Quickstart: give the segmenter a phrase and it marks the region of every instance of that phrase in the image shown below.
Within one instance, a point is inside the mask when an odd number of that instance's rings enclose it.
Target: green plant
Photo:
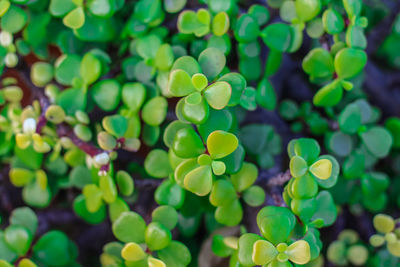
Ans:
[[[0,210],[0,267],[67,266],[148,267],[223,266],[221,258],[229,258],[229,266],[323,266],[327,261],[340,266],[352,265],[372,267],[398,266],[400,262],[398,220],[393,219],[400,205],[400,123],[396,87],[399,81],[393,68],[398,68],[399,4],[391,1],[331,0],[268,0],[264,1],[204,0],[195,1],[179,0],[0,0]]]

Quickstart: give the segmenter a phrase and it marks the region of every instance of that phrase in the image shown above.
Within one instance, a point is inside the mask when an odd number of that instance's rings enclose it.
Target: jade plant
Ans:
[[[269,0],[263,1],[207,0],[190,1],[184,0],[0,0],[0,267],[70,266],[141,267],[226,266],[286,266],[323,266],[328,263],[340,266],[399,266],[400,260],[398,210],[400,203],[400,129],[398,83],[400,28],[399,4],[395,1],[332,0]]]
[[[8,267],[13,265],[22,267],[27,266],[34,267],[42,265],[49,266],[80,266],[76,261],[78,250],[74,242],[69,239],[63,232],[56,230],[52,230],[37,237],[38,223],[38,219],[33,210],[27,207],[21,207],[14,210],[11,214],[9,224],[5,229],[0,232],[0,266]]]

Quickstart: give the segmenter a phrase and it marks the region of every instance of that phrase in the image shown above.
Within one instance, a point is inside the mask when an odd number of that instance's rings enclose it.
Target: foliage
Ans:
[[[23,267],[48,266],[163,267],[208,266],[205,261],[229,257],[229,266],[323,266],[325,261],[341,266],[400,266],[400,223],[391,217],[400,206],[400,120],[395,112],[388,112],[365,84],[371,79],[366,73],[375,58],[385,57],[389,68],[399,68],[400,16],[361,0],[270,0],[264,1],[204,0],[195,1],[179,0],[0,0],[0,71],[2,75],[0,97],[0,215],[6,219],[0,222],[0,267],[18,266]],[[374,44],[374,28],[382,20],[381,12],[391,13],[388,20],[392,25],[380,44]],[[399,82],[394,78],[389,85]]]

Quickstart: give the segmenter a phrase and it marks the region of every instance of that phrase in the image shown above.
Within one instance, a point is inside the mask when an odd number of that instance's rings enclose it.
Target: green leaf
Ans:
[[[49,7],[49,11],[51,14],[52,15],[56,17],[62,17],[64,16],[73,9],[74,9],[75,5],[73,2],[73,0],[51,0],[50,3]]]
[[[352,77],[359,73],[365,66],[367,61],[367,57],[366,53],[362,50],[351,48],[343,48],[336,54],[334,62],[335,69],[337,74],[339,78],[344,79]]]
[[[395,227],[395,223],[392,217],[388,215],[382,214],[378,214],[374,216],[373,220],[373,224],[376,230],[379,232],[384,234],[392,232]]]
[[[189,56],[181,56],[183,57],[179,57],[174,63],[171,69],[171,72],[175,70],[180,69],[188,73],[190,77],[197,73],[201,73],[202,72],[201,68],[199,64],[193,57]]]
[[[213,178],[212,171],[210,166],[200,166],[187,173],[184,179],[184,185],[186,189],[197,195],[202,196],[209,194],[212,188]]]
[[[211,248],[214,254],[215,254],[220,257],[226,257],[231,256],[234,251],[234,249],[226,245],[224,241],[225,237],[221,235],[217,234],[216,234],[213,236]]]
[[[91,53],[87,53],[83,58],[80,65],[80,75],[85,83],[86,84],[88,85],[94,83],[100,76],[102,72],[102,66],[101,62],[96,56]]]
[[[292,27],[286,24],[282,23],[273,23],[264,28],[261,33],[261,36],[265,44],[271,49],[282,52],[288,52],[291,47],[294,40],[294,33]]]
[[[116,115],[107,116],[103,118],[102,123],[103,128],[109,133],[114,136],[118,138],[123,137],[126,132],[128,128],[128,123],[126,118],[120,115],[116,114]]]
[[[176,210],[173,207],[169,206],[161,206],[157,208],[152,212],[152,221],[154,222],[158,222],[162,224],[170,230],[172,230],[177,225],[178,221],[178,214]]]
[[[91,90],[94,102],[104,111],[111,111],[115,109],[119,105],[121,97],[121,86],[116,80],[110,79],[108,80],[104,80],[100,81],[93,85]]]
[[[310,260],[310,247],[307,241],[302,240],[298,240],[287,247],[286,253],[288,256],[290,261],[294,263],[303,265],[304,264],[308,263]]]
[[[264,203],[266,195],[264,190],[262,187],[255,185],[256,186],[252,186],[245,190],[243,194],[243,199],[246,203],[246,204],[250,206],[255,207],[262,205]]]
[[[184,128],[189,128],[191,127],[190,124],[182,122],[178,120],[175,120],[168,125],[164,131],[163,139],[165,144],[167,147],[171,147],[172,145],[177,132],[181,129]]]
[[[34,257],[44,264],[51,266],[64,266],[68,264],[74,257],[71,252],[71,243],[66,235],[62,232],[53,230],[48,232],[41,237],[33,247],[33,253]]]
[[[12,168],[9,173],[10,181],[13,185],[17,187],[21,187],[24,186],[32,181],[35,177],[35,173],[29,170],[21,168]]]
[[[190,252],[187,247],[183,244],[177,241],[172,241],[169,246],[157,252],[159,258],[169,267],[175,267],[188,266],[191,261],[191,256]]]
[[[169,80],[168,83],[168,91],[174,96],[175,96],[179,97],[188,95],[191,93],[196,91],[196,89],[193,84],[191,78],[187,72],[181,69],[176,69],[178,70],[173,70],[170,74]]]
[[[90,12],[94,15],[101,17],[107,17],[107,18],[113,15],[114,11],[114,5],[116,4],[111,1],[107,0],[92,0],[87,5]]]
[[[257,224],[263,236],[268,240],[275,245],[286,241],[294,227],[296,223],[296,219],[292,212],[288,209],[284,207],[267,206],[260,210],[257,216]]]
[[[311,138],[299,138],[294,141],[294,151],[295,155],[300,156],[310,165],[311,164],[316,160],[320,153],[320,147],[317,141]]]
[[[209,199],[211,204],[215,206],[223,206],[228,204],[235,200],[237,197],[235,189],[232,184],[232,183],[226,180],[220,179],[222,180],[217,180],[213,185],[211,193]]]
[[[375,126],[365,132],[362,133],[361,136],[363,142],[367,148],[369,152],[370,152],[375,156],[379,158],[383,158],[383,157],[387,156],[391,148],[393,141],[393,139],[389,131],[388,131],[384,128],[379,126]]]
[[[182,108],[181,112],[184,119],[192,123],[197,124],[202,124],[208,119],[209,115],[209,110],[210,110],[209,106],[205,100],[201,95],[199,92],[195,92],[184,98],[185,102],[182,104]]]
[[[361,111],[358,105],[357,105],[353,103],[346,106],[345,108],[340,114],[338,118],[339,127],[344,133],[353,134],[357,132],[361,125]]]
[[[166,12],[171,13],[176,13],[183,9],[186,4],[187,0],[164,0],[164,7],[166,11]]]
[[[22,256],[26,254],[30,247],[32,240],[33,234],[26,228],[20,225],[10,225],[5,229],[4,234],[4,238],[7,243],[18,255]]]
[[[11,215],[10,220],[10,224],[13,225],[18,225],[28,229],[31,235],[34,236],[35,233],[38,226],[38,220],[36,214],[30,208],[26,207],[20,207],[22,208],[18,208],[14,209]]]
[[[10,1],[6,0],[2,0],[1,2],[0,0],[0,17],[1,17],[7,12],[11,5]]]
[[[362,7],[363,4],[361,0],[343,0],[343,4],[346,11],[349,17],[351,18],[360,14]]]
[[[322,48],[314,48],[309,52],[303,60],[302,65],[305,72],[314,78],[318,78],[331,77],[334,72],[334,66],[332,57],[330,53],[326,50]]]
[[[337,214],[337,209],[334,201],[331,195],[328,191],[322,191],[317,195],[316,200],[317,208],[315,213],[312,218],[312,220],[321,219],[323,220],[323,226],[329,226],[333,224],[336,220]]]
[[[169,162],[168,153],[165,151],[161,149],[153,149],[147,156],[145,160],[144,165],[146,172],[152,176],[158,178],[163,178],[168,177],[168,176],[172,171],[172,169]]]
[[[400,147],[400,119],[395,117],[390,117],[392,118],[388,118],[385,122],[385,127],[391,134],[393,138],[393,147],[396,148]]]
[[[231,180],[237,192],[242,192],[251,186],[256,180],[258,176],[258,170],[256,166],[254,164],[245,162],[246,163],[243,163],[242,167],[239,172],[236,173],[231,175]]]
[[[180,32],[186,34],[194,34],[199,37],[203,36],[209,32],[210,22],[211,19],[208,10],[200,9],[196,12],[190,10],[186,10],[180,13],[178,18],[177,27]]]
[[[321,9],[321,1],[319,0],[296,0],[295,2],[296,10],[298,17],[300,20],[305,22],[310,20],[314,18],[314,17],[318,15]]]
[[[126,244],[125,245],[122,250],[121,253],[122,258],[128,261],[132,261],[134,262],[142,260],[146,258],[146,254],[143,250],[140,245],[139,245],[135,243],[131,242]]]
[[[316,181],[321,187],[325,188],[329,188],[335,185],[338,179],[339,174],[340,170],[340,166],[336,159],[333,157],[329,155],[323,155],[319,157],[318,160],[323,159],[329,160],[331,162],[332,166],[331,175],[327,179],[323,180],[316,177]]]
[[[18,256],[16,253],[7,243],[4,236],[4,232],[2,231],[0,231],[0,258],[5,260],[9,262],[12,262],[18,258]],[[1,264],[1,260],[0,262]]]
[[[323,15],[322,19],[324,28],[326,32],[332,35],[340,33],[343,31],[345,25],[344,22],[342,15],[337,11],[336,10],[331,8],[332,9],[327,9],[323,14]]]
[[[227,132],[218,130],[213,132],[208,136],[207,141],[207,148],[210,154],[210,155],[213,159],[217,159],[222,158],[230,154],[234,151],[235,151],[238,145],[238,140],[235,135],[232,134]]]
[[[221,73],[221,72],[225,66],[226,62],[225,54],[218,49],[214,48],[207,48],[200,54],[198,60],[202,70],[209,80],[213,80],[217,75]]]
[[[167,247],[170,244],[172,237],[171,233],[167,227],[162,224],[158,222],[152,222],[146,227],[145,234],[145,241],[147,246],[148,246],[151,251],[155,251],[160,250]]]
[[[305,175],[308,170],[308,165],[306,161],[300,156],[295,156],[291,158],[290,163],[290,172],[293,177],[297,178],[302,176]]]
[[[122,90],[122,100],[125,105],[131,110],[134,112],[138,112],[140,108],[144,102],[146,97],[146,88],[140,83],[127,83],[123,85]]]
[[[257,87],[256,96],[256,100],[257,104],[264,108],[268,110],[274,110],[276,107],[277,101],[277,97],[274,88],[271,83],[267,79],[263,79],[258,85]]]
[[[166,98],[161,96],[157,96],[149,100],[144,106],[142,110],[142,117],[143,119],[148,125],[153,126],[159,126],[164,120],[166,116],[168,105]]]
[[[221,36],[225,34],[229,29],[230,23],[228,14],[225,12],[220,12],[215,16],[214,17],[212,23],[212,30],[215,36]]]
[[[252,87],[247,87],[244,91],[241,97],[240,101],[240,105],[245,109],[251,111],[255,110],[257,108],[256,97],[257,91]]]
[[[216,221],[222,224],[229,226],[234,226],[240,223],[242,219],[243,215],[243,210],[240,202],[237,199],[232,202],[226,204],[222,206],[217,207],[216,211],[215,212],[215,217]]]
[[[126,172],[122,170],[121,170],[117,172],[116,177],[118,188],[121,194],[125,196],[129,196],[133,194],[134,188],[134,182],[132,177]]]
[[[45,189],[44,189],[36,182],[32,183],[31,183],[24,187],[22,192],[22,196],[25,202],[31,206],[41,208],[45,207],[49,205],[51,200],[51,193],[49,187]]]
[[[224,75],[220,78],[219,77],[218,81],[224,81],[230,84],[232,90],[231,91],[231,96],[228,103],[228,106],[234,106],[240,103],[241,96],[247,85],[246,79],[240,74],[235,72],[231,72]]]
[[[105,202],[109,204],[113,203],[116,199],[118,194],[116,186],[114,180],[109,175],[105,175],[100,177],[99,185],[100,189],[102,192],[102,197]]]
[[[85,16],[85,20],[83,26],[78,29],[74,29],[74,34],[81,40],[89,42],[106,42],[110,41],[114,39],[116,35],[116,28],[115,21],[113,19],[97,17],[87,13]]]
[[[235,25],[234,30],[235,37],[238,42],[250,42],[256,40],[260,32],[260,29],[258,24],[256,20],[251,15],[245,14],[241,16],[240,16],[236,23],[236,27]]]
[[[241,235],[239,239],[238,246],[238,258],[240,263],[246,266],[251,266],[255,264],[252,259],[254,244],[258,241],[263,239],[259,236],[259,235],[251,233],[246,233],[242,235]]]
[[[158,69],[168,71],[171,67],[174,61],[174,56],[172,47],[168,44],[162,44],[158,49],[155,55],[155,65]]]
[[[95,213],[96,212],[100,209],[103,204],[102,199],[102,192],[98,187],[97,185],[93,184],[88,184],[83,188],[82,192],[85,197],[86,205],[87,210],[91,213]]]
[[[135,6],[135,15],[137,15],[137,18],[142,21],[142,22],[147,24],[156,21],[160,19],[160,17],[163,17],[163,14],[161,0],[140,0]]]
[[[268,22],[270,15],[269,10],[265,6],[258,4],[254,4],[249,8],[248,12],[255,20],[256,18],[257,23],[261,26]]]
[[[103,222],[107,216],[106,209],[105,205],[102,205],[99,210],[93,213],[88,211],[85,198],[83,195],[78,195],[75,199],[73,203],[73,209],[77,216],[81,218],[85,221],[91,224],[97,224]]]
[[[298,199],[306,199],[314,197],[317,194],[318,190],[318,186],[314,178],[308,173],[300,177],[298,177],[294,180],[289,189],[294,197]]]
[[[270,263],[278,254],[279,253],[273,244],[265,240],[259,240],[254,243],[253,248],[252,259],[255,264],[260,265],[264,265]]]
[[[121,241],[126,243],[128,242],[143,243],[145,240],[144,234],[146,226],[145,222],[141,216],[135,212],[129,211],[130,212],[125,212],[120,215],[117,220],[114,221],[112,228],[113,233],[117,239]]]
[[[166,180],[156,189],[154,197],[156,201],[159,205],[168,205],[173,207],[177,209],[181,208],[184,202],[185,196],[185,190],[173,181],[167,180]]]
[[[339,156],[342,157],[349,155],[352,150],[353,146],[353,142],[351,136],[341,132],[342,131],[337,131],[327,135],[326,140],[327,148],[334,153]]]
[[[185,158],[192,158],[204,153],[205,149],[203,143],[203,142],[196,132],[195,132],[193,128],[184,128],[177,131],[177,132],[172,145],[173,150],[178,157]]]
[[[87,98],[85,93],[80,89],[75,88],[72,88],[64,90],[59,94],[57,95],[56,99],[56,103],[62,107],[65,112],[69,115],[73,115],[76,111],[80,110],[84,110],[86,108]]]
[[[72,54],[68,54],[70,55],[64,55],[58,58],[55,65],[55,77],[56,81],[63,85],[72,85],[74,78],[79,77],[80,75],[80,69],[81,59],[78,55]]]
[[[83,7],[77,7],[68,13],[63,19],[63,21],[64,25],[72,29],[78,29],[82,27],[84,25],[85,21],[85,15]]]
[[[314,96],[313,101],[314,105],[318,106],[319,107],[330,107],[334,106],[339,103],[342,98],[343,92],[343,90],[341,86],[339,81],[336,80],[330,83],[329,83],[320,89]]]
[[[319,159],[311,165],[309,169],[312,174],[316,177],[320,179],[325,180],[331,177],[332,171],[332,164],[330,160],[326,159]]]
[[[25,25],[27,23],[28,17],[25,11],[18,6],[16,5],[11,5],[7,10],[3,16],[1,18],[1,29],[10,33],[16,33],[20,31]]]

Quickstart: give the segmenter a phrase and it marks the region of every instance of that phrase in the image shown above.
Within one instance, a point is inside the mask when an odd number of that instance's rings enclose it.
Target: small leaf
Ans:
[[[284,23],[273,23],[264,28],[261,33],[261,36],[265,44],[270,48],[277,51],[284,52],[289,51],[291,46],[294,41],[294,32],[292,28],[288,25]]]
[[[258,170],[256,166],[254,164],[245,162],[246,163],[243,163],[242,167],[239,172],[236,173],[231,175],[231,179],[234,186],[237,192],[241,192],[245,190],[251,186],[254,183],[258,176]]]
[[[343,89],[338,81],[334,81],[330,83],[329,83],[320,89],[314,96],[313,101],[314,105],[318,106],[319,107],[330,107],[334,106],[339,103],[342,98],[343,93]]]
[[[196,90],[196,89],[193,85],[191,78],[187,72],[181,69],[177,69],[172,71],[168,82],[168,91],[174,96],[175,96],[179,97],[188,95]]]
[[[134,212],[130,211],[129,212],[125,212],[121,214],[117,220],[112,224],[112,229],[113,233],[117,239],[123,242],[132,242],[140,244],[144,242],[144,235],[146,224],[142,217],[138,214]]]
[[[257,265],[264,265],[269,263],[278,255],[278,251],[277,250],[273,244],[265,240],[259,240],[254,243],[253,248],[252,258],[253,262]]]
[[[381,233],[385,233],[384,234],[392,232],[395,227],[395,223],[392,217],[388,215],[382,214],[377,214],[373,219],[373,224],[376,230]]]
[[[298,240],[292,244],[287,248],[286,253],[288,256],[290,261],[291,261],[297,264],[305,264],[310,261],[310,247],[308,243],[306,241],[302,240]]]
[[[213,178],[212,171],[210,166],[201,166],[196,168],[188,173],[186,175],[184,179],[184,184],[185,188],[193,193],[198,195],[200,196],[204,196],[210,193],[212,186]]]
[[[213,80],[218,74],[220,74],[224,67],[225,67],[226,61],[225,55],[219,49],[213,48],[208,48],[201,52],[198,59],[198,60],[202,70],[209,80]]]
[[[326,49],[320,48],[314,48],[309,52],[303,60],[302,65],[304,71],[312,77],[318,78],[331,77],[334,72],[334,68],[333,59],[330,53]]]
[[[213,19],[212,24],[212,28],[214,35],[219,36],[221,36],[225,34],[229,29],[230,23],[228,14],[225,12],[219,12]]]
[[[314,17],[318,15],[321,9],[321,1],[319,0],[297,0],[295,1],[296,11],[298,16],[300,20],[305,22],[310,20],[314,18]]]
[[[311,165],[309,169],[312,174],[318,178],[323,180],[327,179],[331,176],[332,170],[332,164],[330,160],[326,159],[320,159]]]
[[[393,141],[393,139],[391,135],[385,128],[377,126],[376,126],[361,134],[361,136],[363,142],[369,151],[375,156],[379,158],[382,158],[389,154]]]
[[[357,74],[363,69],[366,64],[367,60],[367,55],[363,50],[351,48],[343,48],[336,54],[334,62],[336,72],[338,75],[338,77],[344,79],[353,77]]]
[[[300,177],[306,174],[306,173],[308,169],[308,165],[307,163],[302,157],[298,156],[295,156],[291,158],[290,163],[290,172],[293,177]]]
[[[83,7],[78,7],[68,13],[63,19],[63,21],[64,25],[70,28],[74,29],[78,29],[82,27],[84,25],[85,21],[85,16],[84,12]]]
[[[105,80],[100,81],[93,85],[91,89],[92,95],[95,102],[102,110],[107,111],[111,111],[115,109],[120,102],[121,96],[121,88],[119,83],[116,80],[111,79]]]
[[[120,115],[110,115],[112,116],[107,116],[103,118],[102,123],[103,126],[106,131],[116,137],[119,138],[123,136],[127,130],[128,126],[128,123],[126,118]]]
[[[222,158],[230,154],[234,151],[235,151],[238,145],[238,140],[236,136],[228,132],[227,132],[219,130],[213,132],[208,136],[207,141],[207,148],[210,154],[210,155],[213,159],[217,159]]]
[[[147,256],[146,255],[142,248],[137,244],[133,242],[126,243],[122,250],[121,253],[122,258],[128,261],[138,261],[143,259]]]

